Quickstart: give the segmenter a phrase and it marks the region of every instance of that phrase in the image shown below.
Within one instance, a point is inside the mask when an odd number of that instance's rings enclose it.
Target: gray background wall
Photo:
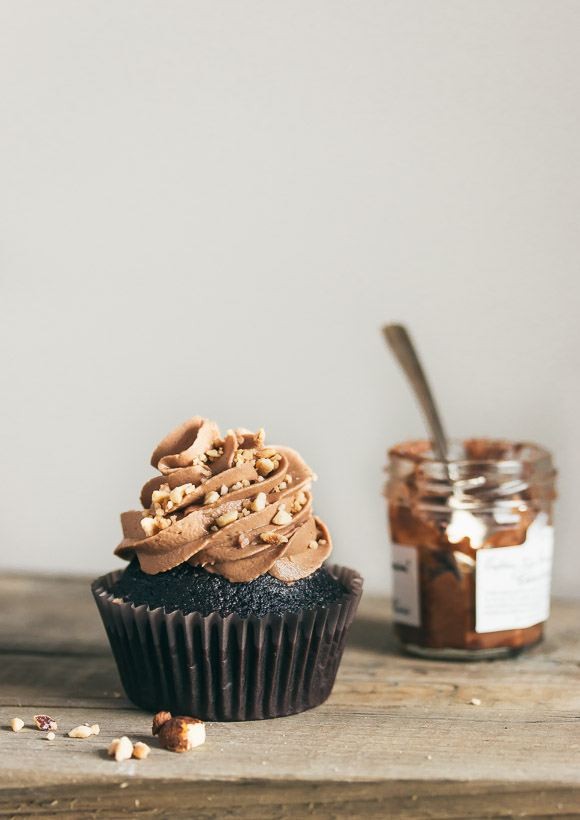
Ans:
[[[223,426],[265,426],[270,439],[297,447],[317,471],[316,507],[334,533],[336,559],[362,569],[371,590],[388,587],[387,542],[381,488],[385,449],[391,442],[423,433],[420,416],[378,333],[381,323],[395,318],[410,323],[429,369],[450,431],[458,436],[478,433],[536,439],[554,450],[560,474],[555,592],[579,595],[580,555],[577,532],[580,385],[578,377],[580,3],[563,0],[470,0],[195,2],[19,0],[0,3],[0,235],[3,284],[2,519],[1,567],[53,571],[102,572],[118,564],[110,555],[120,536],[118,513],[136,505],[153,447],[168,430],[196,412],[215,418]]]

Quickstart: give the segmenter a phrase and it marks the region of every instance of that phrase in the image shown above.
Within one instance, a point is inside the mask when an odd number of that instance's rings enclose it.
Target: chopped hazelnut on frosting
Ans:
[[[157,514],[154,518],[148,517],[141,519],[141,525],[148,538],[169,527],[177,520],[176,516],[171,516],[167,518]]]
[[[307,498],[304,492],[300,491],[296,496],[291,507],[291,513],[297,513],[301,511],[303,506],[307,503]]]
[[[234,509],[223,514],[216,519],[216,523],[218,527],[222,528],[232,523],[238,519],[238,512]]]
[[[160,505],[169,500],[170,496],[169,486],[166,484],[161,486],[160,490],[153,491],[152,496],[152,503]]]
[[[263,492],[259,492],[255,499],[251,504],[251,508],[254,512],[258,512],[264,510],[266,506],[266,494]]]
[[[272,520],[272,523],[279,525],[286,525],[292,523],[292,515],[284,509],[284,505],[280,505],[279,510]]]
[[[288,538],[274,531],[267,532],[261,533],[260,537],[263,542],[273,546],[278,546],[284,543],[288,543]]]
[[[264,477],[271,473],[274,469],[274,462],[269,458],[259,458],[256,462],[256,469],[259,474]]]
[[[276,455],[276,450],[271,448],[265,448],[256,452],[256,456],[260,458],[265,458],[269,459]]]

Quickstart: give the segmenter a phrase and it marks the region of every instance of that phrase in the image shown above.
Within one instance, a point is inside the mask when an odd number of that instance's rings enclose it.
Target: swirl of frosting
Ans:
[[[144,484],[141,494],[142,510],[123,513],[121,517],[124,538],[114,553],[127,560],[136,555],[143,571],[150,574],[166,571],[184,562],[203,567],[234,582],[247,582],[267,573],[287,583],[309,576],[326,560],[332,549],[330,535],[325,525],[312,514],[311,483],[314,475],[298,453],[287,447],[265,446],[263,429],[256,434],[242,428],[228,432],[223,439],[216,424],[197,415],[177,428],[162,440],[153,453],[151,463],[161,473]]]

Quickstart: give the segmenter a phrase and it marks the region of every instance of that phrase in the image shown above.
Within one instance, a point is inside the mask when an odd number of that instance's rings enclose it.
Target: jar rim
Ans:
[[[548,449],[534,442],[523,440],[500,439],[482,436],[466,439],[453,438],[449,440],[450,448],[452,457],[445,461],[435,456],[431,442],[427,439],[410,439],[397,443],[386,451],[390,459],[404,460],[418,464],[427,463],[447,468],[451,465],[489,464],[516,465],[523,465],[534,466],[546,459],[551,463],[552,455]],[[488,445],[488,455],[468,456],[453,457],[453,449],[461,448],[465,449],[465,444],[475,444]],[[498,457],[489,453],[504,453]]]

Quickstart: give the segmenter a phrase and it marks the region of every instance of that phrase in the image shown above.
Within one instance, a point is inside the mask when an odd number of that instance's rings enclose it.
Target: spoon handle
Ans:
[[[383,334],[387,343],[404,371],[414,391],[427,422],[434,451],[438,459],[447,462],[448,443],[436,405],[426,377],[411,339],[405,327],[399,324],[391,324],[383,327]]]

